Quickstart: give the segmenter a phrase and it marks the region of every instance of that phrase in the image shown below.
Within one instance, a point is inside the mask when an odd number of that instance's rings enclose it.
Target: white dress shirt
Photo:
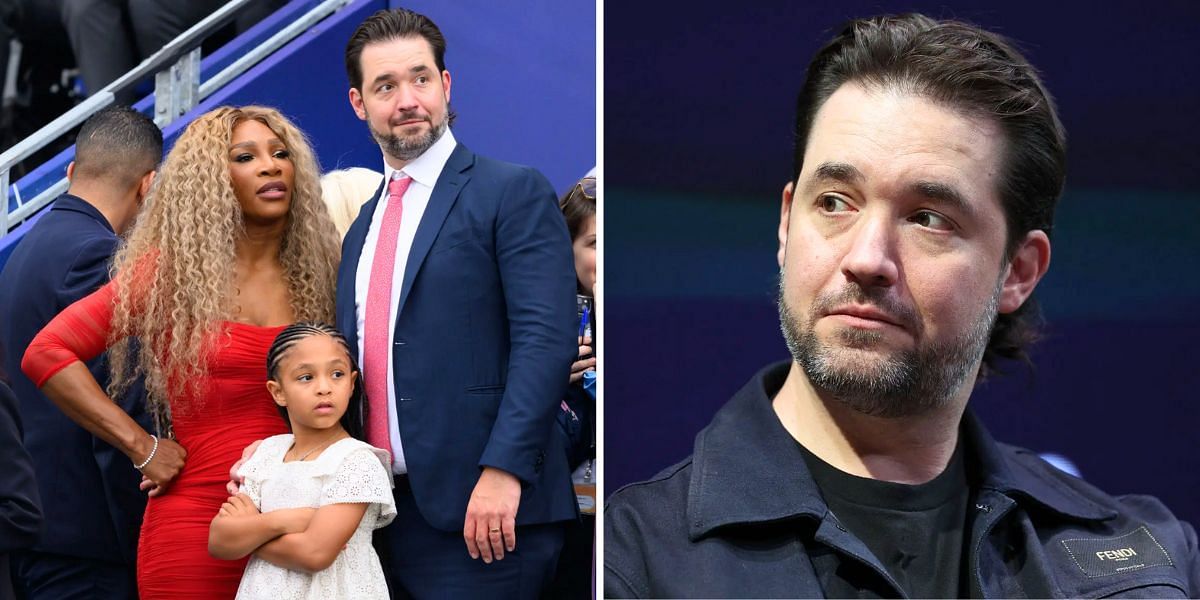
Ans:
[[[418,227],[440,174],[457,144],[449,128],[430,148],[398,172],[384,161],[385,182],[403,174],[413,179],[403,197],[403,210],[395,254],[389,315],[389,331],[387,380],[390,439],[393,461],[393,471],[398,474],[408,473],[398,425],[392,352],[399,300],[401,295],[407,262]],[[385,185],[372,217],[356,272],[355,306],[359,356],[364,357],[364,341],[365,305],[368,294],[371,271],[383,217],[388,201],[388,186]]]

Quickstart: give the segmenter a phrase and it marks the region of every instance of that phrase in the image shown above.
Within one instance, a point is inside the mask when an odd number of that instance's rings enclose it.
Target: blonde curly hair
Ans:
[[[178,139],[157,176],[131,234],[115,256],[113,268],[117,295],[113,309],[109,356],[111,372],[108,394],[117,398],[137,377],[145,375],[149,407],[160,435],[171,435],[169,388],[174,388],[178,398],[197,398],[209,356],[223,328],[216,325],[230,318],[236,301],[235,276],[235,242],[244,232],[243,213],[232,187],[228,154],[234,128],[243,121],[259,121],[272,130],[287,147],[294,167],[294,186],[279,258],[285,272],[291,306],[297,321],[332,321],[340,243],[321,196],[318,166],[305,135],[272,107],[248,106],[239,108],[220,107],[195,119]]]

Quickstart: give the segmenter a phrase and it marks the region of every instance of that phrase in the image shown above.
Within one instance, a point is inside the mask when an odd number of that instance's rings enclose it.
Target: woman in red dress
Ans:
[[[36,337],[24,356],[23,370],[69,417],[124,452],[145,475],[144,488],[151,490],[139,543],[137,570],[141,600],[193,598],[234,598],[245,562],[216,560],[207,554],[208,524],[226,498],[228,470],[249,443],[287,430],[266,388],[266,353],[277,332],[294,321],[332,321],[339,241],[320,197],[317,166],[303,134],[275,110],[261,107],[224,108],[203,115],[190,124],[169,154],[126,245],[117,253],[113,282],[65,310]],[[140,427],[109,399],[144,375],[157,430],[153,436]],[[107,395],[82,363],[107,349],[113,373]]]

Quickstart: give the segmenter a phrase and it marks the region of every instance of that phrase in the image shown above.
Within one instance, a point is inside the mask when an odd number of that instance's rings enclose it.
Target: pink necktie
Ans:
[[[391,383],[388,378],[388,372],[391,296],[397,243],[403,209],[402,198],[413,179],[404,176],[391,179],[388,186],[388,201],[383,216],[372,264],[365,310],[364,335],[364,358],[363,367],[369,411],[367,427],[367,442],[378,448],[391,451],[388,403],[388,390]]]

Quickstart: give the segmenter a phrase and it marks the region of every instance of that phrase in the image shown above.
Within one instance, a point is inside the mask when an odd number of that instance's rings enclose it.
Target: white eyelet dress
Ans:
[[[367,510],[347,545],[330,567],[315,573],[288,570],[253,556],[247,565],[236,597],[240,600],[299,600],[338,599],[387,600],[389,596],[380,561],[372,545],[373,531],[390,523],[396,514],[392,488],[393,482],[387,453],[358,440],[347,438],[330,445],[313,461],[283,462],[283,457],[292,444],[294,436],[287,434],[267,438],[239,471],[244,478],[241,491],[249,496],[263,513],[280,509],[306,507],[316,508],[336,503],[369,503]]]

